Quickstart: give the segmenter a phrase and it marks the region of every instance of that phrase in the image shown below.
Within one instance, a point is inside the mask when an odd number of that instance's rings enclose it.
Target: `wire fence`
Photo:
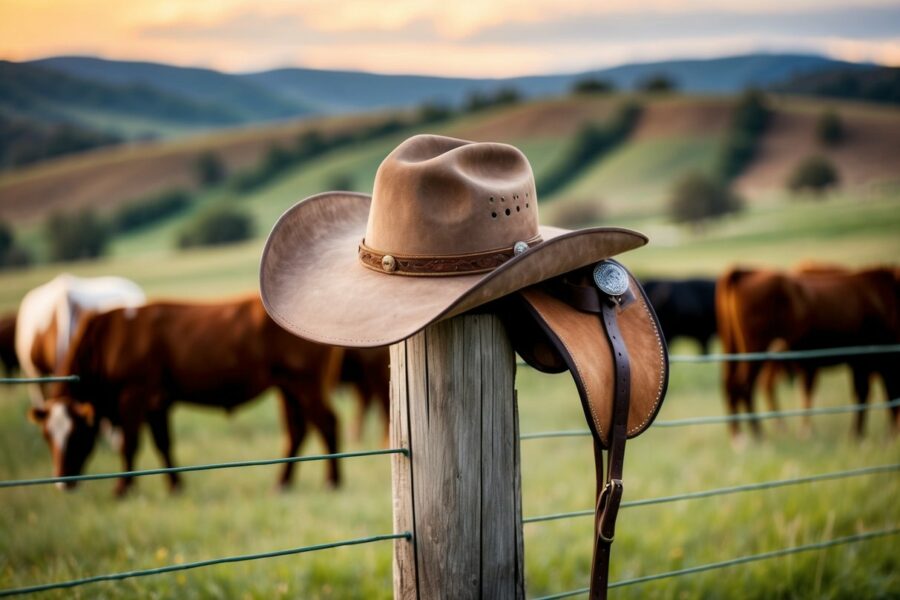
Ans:
[[[35,593],[78,586],[105,581],[113,581],[231,563],[272,558],[389,540],[413,540],[410,532],[365,537],[262,553],[241,555],[168,565],[156,568],[92,576],[73,580],[0,590],[0,597]],[[0,488],[8,488],[70,482],[261,466],[291,463],[399,454],[410,457],[406,448],[387,449],[206,464],[178,467],[56,477],[0,481]],[[900,471],[900,463],[896,463],[814,475],[740,485],[623,502],[622,508],[652,505],[840,479]],[[610,589],[773,558],[795,553],[816,550],[893,535],[900,533],[899,528],[864,533],[702,565],[610,583]],[[860,356],[900,352],[900,345],[863,346],[815,350],[696,356],[670,356],[672,363],[701,363],[705,362],[821,359],[842,356]],[[750,420],[857,412],[871,409],[900,407],[900,398],[885,403],[731,415],[698,417],[655,422],[654,427],[698,426]],[[536,432],[519,436],[521,440],[585,436],[591,433],[586,430]],[[592,515],[593,509],[524,518],[522,524],[527,524]],[[77,375],[31,378],[1,378],[0,384],[40,383],[79,380]],[[585,588],[536,599],[547,600],[569,597],[587,593],[589,589]]]

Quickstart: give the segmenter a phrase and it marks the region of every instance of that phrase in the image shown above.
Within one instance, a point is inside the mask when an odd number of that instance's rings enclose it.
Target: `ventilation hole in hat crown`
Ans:
[[[505,211],[505,213],[508,217],[511,213],[511,212],[509,208],[508,207]]]
[[[516,206],[516,212],[520,212],[520,206]]]
[[[505,202],[505,197],[500,197],[501,202]]]
[[[525,207],[528,208],[529,208],[529,203],[526,202]]]
[[[494,201],[494,197],[489,197],[489,202],[493,203]]]
[[[492,212],[491,215],[492,218],[496,219],[497,215],[497,213],[496,212]]]

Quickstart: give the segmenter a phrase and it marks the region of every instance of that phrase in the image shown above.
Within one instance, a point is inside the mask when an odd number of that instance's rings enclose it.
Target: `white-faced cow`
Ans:
[[[146,300],[144,293],[138,285],[129,280],[117,277],[81,278],[63,273],[50,281],[28,292],[20,303],[16,321],[15,344],[16,352],[23,374],[28,377],[52,375],[62,363],[83,315],[121,307],[133,308],[144,304]],[[41,406],[47,387],[31,386],[33,406]]]
[[[322,433],[329,454],[338,452],[337,422],[328,397],[339,375],[342,350],[302,340],[283,330],[269,318],[258,297],[215,304],[156,302],[134,309],[117,309],[90,317],[79,331],[61,371],[79,375],[80,382],[55,384],[45,407],[32,409],[31,418],[40,424],[51,449],[56,476],[79,474],[95,443],[98,418],[106,418],[121,428],[123,436],[122,453],[124,470],[133,470],[141,425],[146,421],[166,467],[172,467],[168,413],[174,402],[186,402],[232,410],[272,387],[279,388],[287,437],[285,456],[294,456],[301,444],[309,421]],[[333,485],[339,485],[338,463],[333,458],[328,464],[327,479]],[[290,483],[294,463],[285,463],[280,480],[283,487]],[[120,478],[116,490],[118,496],[126,492],[132,480]],[[179,486],[178,474],[171,473],[168,480],[172,488]]]

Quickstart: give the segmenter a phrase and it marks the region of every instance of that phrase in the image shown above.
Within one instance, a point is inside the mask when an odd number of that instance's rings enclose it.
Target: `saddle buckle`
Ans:
[[[615,535],[615,524],[623,492],[623,483],[621,479],[612,479],[607,482],[598,499],[598,510],[600,514],[598,521],[597,533],[600,539],[608,544],[613,542]]]

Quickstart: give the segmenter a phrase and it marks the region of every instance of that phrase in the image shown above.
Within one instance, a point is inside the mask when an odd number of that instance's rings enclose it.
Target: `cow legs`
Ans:
[[[867,403],[870,389],[870,372],[858,365],[851,365],[854,390],[858,411],[856,415],[854,427],[854,434],[857,439],[862,439],[864,432],[866,416],[866,412],[865,407]]]
[[[123,471],[134,471],[134,459],[138,449],[141,419],[139,415],[126,412],[122,417],[122,429],[123,439],[121,455],[123,460]],[[132,477],[123,477],[118,479],[114,492],[117,497],[121,497],[125,495],[134,483]]]
[[[801,369],[802,385],[802,408],[806,411],[812,410],[813,405],[813,396],[816,380],[817,368],[813,366],[803,366]],[[810,414],[805,414],[802,419],[801,434],[804,437],[809,437],[812,432],[812,420]]]
[[[285,450],[285,457],[289,458],[296,455],[306,434],[306,420],[298,398],[285,389],[281,389],[281,396],[282,416],[287,435]],[[279,485],[283,490],[290,486],[293,474],[295,463],[290,462],[283,464],[282,473],[279,480]]]
[[[168,409],[159,409],[149,413],[147,417],[148,423],[150,427],[154,442],[158,450],[163,463],[166,468],[172,468],[174,465],[171,456],[171,440],[169,428],[168,413]],[[169,487],[171,491],[176,491],[181,487],[181,482],[178,473],[168,472]]]
[[[776,412],[779,410],[779,404],[776,393],[776,386],[779,373],[782,369],[782,366],[774,362],[767,362],[762,365],[760,372],[760,384],[763,389],[769,411]],[[776,426],[780,431],[784,431],[785,427],[783,419],[777,416],[774,420]]]
[[[320,389],[310,388],[303,397],[304,403],[304,411],[312,423],[322,436],[329,454],[335,454],[339,451],[338,444],[338,429],[337,418],[331,407],[328,396]],[[338,487],[340,483],[340,475],[338,459],[332,458],[328,460],[326,478],[331,487]]]

